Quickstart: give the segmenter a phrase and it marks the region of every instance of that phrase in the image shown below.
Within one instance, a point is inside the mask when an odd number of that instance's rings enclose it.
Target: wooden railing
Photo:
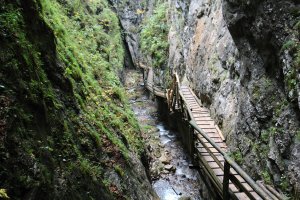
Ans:
[[[180,89],[180,84],[179,79],[177,74],[175,72],[173,79],[172,88],[168,92],[167,97],[168,101],[169,109],[176,110],[177,105],[177,109],[181,109],[181,111],[185,120],[189,120],[191,131],[195,137],[190,137],[198,140],[218,165],[224,172],[223,184],[221,185],[218,184],[219,181],[215,180],[215,184],[220,186],[219,187],[222,191],[222,195],[224,200],[230,200],[229,183],[230,181],[235,185],[251,199],[253,200],[257,199],[235,176],[230,173],[230,169],[233,168],[238,174],[244,178],[244,179],[250,186],[261,198],[266,200],[270,200],[274,199],[259,186],[242,168],[211,139],[196,123],[193,119],[193,115],[189,106],[186,102],[185,98]],[[203,136],[209,143],[211,145],[223,156],[225,161],[223,165],[216,156],[205,143],[198,135],[198,133]],[[190,150],[192,154],[196,150]],[[192,141],[191,143],[193,144],[196,142]]]
[[[183,120],[187,121],[189,125],[189,134],[188,134],[190,146],[189,152],[192,156],[196,150],[195,143],[199,141],[219,167],[224,173],[223,180],[222,184],[218,179],[211,175],[212,181],[221,193],[222,199],[227,200],[231,198],[237,199],[234,194],[230,191],[229,186],[230,180],[238,188],[247,195],[248,198],[252,200],[259,199],[258,196],[262,199],[267,200],[283,200],[282,196],[276,191],[269,190],[265,190],[265,187],[255,182],[235,161],[212,140],[197,124],[194,119],[190,108],[180,88],[181,88],[178,76],[176,73],[173,76],[173,80],[171,86],[171,88],[164,91],[162,88],[156,87],[153,84],[153,82],[147,82],[146,87],[156,95],[162,97],[167,98],[168,107],[170,111],[176,111],[180,110],[182,114]],[[250,190],[245,187],[236,176],[231,173],[231,169],[234,169],[245,181],[253,190]],[[216,152],[212,152],[209,146],[203,140],[203,138],[214,148],[216,149],[218,153],[225,159],[224,164],[220,162],[216,155],[215,156]],[[196,99],[199,105],[200,103],[196,97]],[[255,191],[257,195],[254,195],[253,191]],[[210,166],[205,166],[208,168]]]
[[[272,198],[264,191],[261,188],[230,156],[226,153],[200,128],[197,125],[192,119],[190,122],[191,127],[198,133],[202,135],[214,148],[218,150],[218,152],[222,155],[225,160],[224,167],[223,165],[214,154],[215,153],[211,152],[209,147],[205,144],[201,138],[197,137],[197,138],[209,153],[211,156],[219,166],[224,172],[223,187],[222,185],[223,191],[223,199],[227,200],[230,196],[229,191],[229,180],[233,182],[236,185],[251,199],[255,200],[256,198],[250,193],[248,189],[243,186],[244,185],[239,182],[240,181],[234,177],[230,172],[230,168],[232,168],[241,176],[245,179],[245,180],[254,190],[262,199],[268,200],[272,200],[274,198]]]
[[[163,98],[167,98],[167,94],[166,90],[162,87],[158,86],[155,85],[153,81],[153,72],[151,70],[153,69],[143,68],[145,73],[145,69],[147,73],[147,79],[145,80],[145,84],[146,88],[150,91],[155,95]],[[145,77],[145,74],[144,75]]]
[[[177,74],[176,72],[173,76],[173,80],[171,86],[171,88],[167,90],[167,100],[168,106],[170,111],[176,111],[176,105],[179,109],[182,102],[180,99],[181,95],[180,94],[180,84],[179,79]]]

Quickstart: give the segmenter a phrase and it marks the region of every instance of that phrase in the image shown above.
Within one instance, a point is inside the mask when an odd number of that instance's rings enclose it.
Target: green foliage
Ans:
[[[4,189],[0,189],[0,198],[3,199],[10,199],[8,195],[7,196],[7,191]]]
[[[261,100],[259,99],[263,96],[261,95],[265,93],[273,92],[273,87],[272,80],[268,77],[264,76],[253,86],[252,93],[252,97],[256,100]],[[270,98],[270,100],[273,100],[273,98]]]
[[[114,168],[117,173],[122,177],[126,174],[125,173],[123,169],[122,169],[120,165],[115,165]]]
[[[260,137],[261,138],[263,142],[267,143],[269,142],[269,138],[277,134],[283,134],[284,132],[284,130],[283,129],[279,127],[272,126],[270,127],[266,130],[263,130]]]
[[[122,44],[121,33],[116,15],[107,7],[107,2],[101,0],[95,1],[88,5],[93,12],[88,11],[81,5],[80,1],[67,1],[67,6],[63,9],[63,5],[58,2],[51,2],[42,0],[43,13],[45,21],[55,30],[62,30],[56,36],[60,58],[65,63],[65,76],[70,79],[74,83],[81,79],[82,84],[75,86],[75,96],[79,97],[78,102],[86,112],[85,117],[89,119],[93,124],[98,125],[101,131],[107,134],[112,141],[122,149],[126,155],[126,150],[119,137],[113,133],[118,131],[124,134],[135,134],[139,130],[138,126],[134,125],[135,129],[131,131],[124,131],[129,130],[132,125],[119,120],[122,118],[132,118],[132,114],[117,75],[117,70],[123,66],[124,52]],[[99,145],[99,138],[94,131],[93,136]],[[83,104],[81,97],[83,92],[87,101]],[[122,104],[125,108],[125,111],[118,109],[118,104]],[[110,107],[106,106],[108,102],[115,102]],[[96,10],[101,8],[102,12],[96,14]],[[67,15],[71,13],[71,18],[67,20]],[[139,140],[138,136],[131,140]],[[82,29],[82,24],[84,24],[84,29]],[[138,123],[133,120],[132,123]],[[132,146],[135,150],[137,147]]]
[[[20,30],[20,26],[23,25],[23,21],[20,9],[15,8],[12,4],[8,4],[3,6],[5,6],[5,8],[3,8],[7,11],[2,13],[0,15],[0,26],[1,30],[11,34],[11,35],[15,33],[16,34],[22,34],[22,32],[15,32],[19,30]]]
[[[263,142],[268,143],[269,142],[269,138],[270,136],[268,131],[263,130],[261,133],[261,138]]]
[[[167,64],[169,44],[168,41],[168,35],[169,27],[167,23],[167,15],[166,17],[167,9],[167,3],[163,3],[158,5],[154,11],[153,15],[148,18],[144,20],[142,27],[141,36],[141,48],[143,52],[147,55],[151,57],[153,67],[162,68]]]
[[[288,40],[287,43],[286,41],[282,47],[281,51],[288,50],[296,48],[296,42],[292,40]]]
[[[0,2],[0,37],[1,41],[0,56],[1,66],[0,71],[1,85],[5,85],[5,91],[0,96],[5,95],[7,102],[13,102],[5,114],[8,124],[7,143],[3,143],[0,135],[0,156],[5,160],[0,166],[0,179],[5,180],[3,184],[11,186],[8,194],[12,199],[17,199],[23,195],[22,191],[33,191],[38,190],[40,194],[45,194],[47,199],[66,199],[68,194],[68,199],[112,199],[105,196],[96,196],[103,187],[103,168],[108,167],[104,164],[106,159],[126,162],[130,150],[140,154],[143,150],[138,124],[130,107],[127,98],[117,75],[119,70],[123,67],[124,57],[124,51],[118,19],[105,0],[84,1],[78,0],[29,0],[30,5],[25,9],[18,3],[4,3]],[[58,187],[58,179],[62,180],[71,187]],[[18,166],[17,170],[11,166]],[[103,142],[109,143],[106,147]],[[58,197],[53,195],[62,195]]]
[[[241,164],[243,161],[243,156],[240,150],[237,150],[233,152],[232,151],[231,155],[234,160],[239,164]]]
[[[283,101],[278,102],[274,109],[274,117],[276,118],[280,116],[280,115],[288,105],[288,101],[284,99]]]
[[[287,191],[290,186],[289,182],[286,176],[281,176],[280,181],[280,187],[282,191]]]
[[[265,183],[270,184],[271,184],[271,177],[268,171],[266,170],[265,170],[261,172],[261,175],[263,179],[265,182]]]

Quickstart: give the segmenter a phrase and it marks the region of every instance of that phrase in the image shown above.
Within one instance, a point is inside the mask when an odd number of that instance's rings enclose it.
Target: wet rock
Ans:
[[[170,171],[166,170],[163,170],[162,173],[165,174],[169,174]],[[165,176],[162,175],[163,179]]]
[[[176,167],[172,165],[168,164],[170,165],[165,165],[164,168],[169,171],[176,171]]]
[[[161,153],[159,148],[155,148],[157,149],[154,149],[154,153],[153,153],[156,158],[160,158],[161,157]]]
[[[168,157],[164,154],[158,159],[164,164],[170,164],[170,158]]]

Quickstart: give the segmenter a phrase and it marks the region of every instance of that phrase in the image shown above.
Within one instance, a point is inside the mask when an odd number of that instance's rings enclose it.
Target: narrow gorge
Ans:
[[[224,181],[227,162],[229,158],[248,176],[269,186],[284,198],[299,200],[300,194],[300,2],[296,0],[137,0],[0,0],[0,181],[0,199],[135,199],[139,200],[227,199],[225,190],[220,192],[212,179],[208,177],[195,152],[199,146],[194,140],[204,130],[195,128],[190,117],[200,107],[222,138],[222,150],[226,151],[225,162],[221,161]],[[191,101],[193,96],[194,108],[183,108],[182,102]],[[232,187],[229,193],[230,199],[251,199],[234,196]],[[159,90],[164,97],[155,94],[155,89]],[[271,199],[260,196],[252,199]],[[178,98],[174,103],[170,97]]]

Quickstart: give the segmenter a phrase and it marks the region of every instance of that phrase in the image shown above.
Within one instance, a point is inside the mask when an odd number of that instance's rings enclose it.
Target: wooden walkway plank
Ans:
[[[240,200],[250,200],[250,198],[243,192],[238,192],[240,193],[235,193],[235,196]]]

